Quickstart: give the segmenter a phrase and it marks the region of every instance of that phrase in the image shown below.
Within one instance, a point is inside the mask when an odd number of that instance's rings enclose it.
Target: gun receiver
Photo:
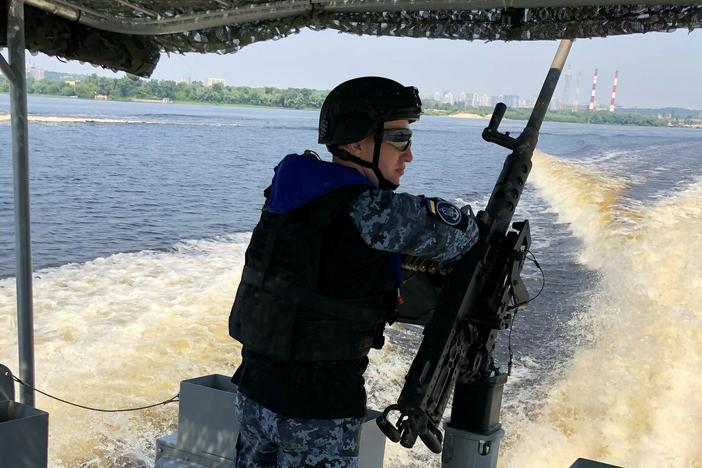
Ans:
[[[512,223],[512,218],[531,168],[531,159],[538,140],[539,131],[572,43],[568,40],[562,40],[524,131],[516,139],[498,129],[507,107],[502,103],[497,104],[489,125],[483,132],[484,139],[509,149],[513,152],[507,157],[485,210],[478,213],[477,218],[481,234],[477,243],[463,258],[451,266],[432,316],[425,328],[422,342],[408,373],[397,403],[388,407],[377,419],[378,426],[389,439],[411,448],[418,437],[435,453],[441,453],[443,436],[439,428],[451,392],[455,389],[450,426],[485,434],[499,427],[499,406],[488,393],[507,380],[494,363],[494,349],[499,332],[511,326],[516,310],[528,300],[528,294],[520,276],[531,241],[528,221]],[[483,394],[485,406],[490,406],[489,411],[471,411],[477,387]],[[387,418],[394,412],[400,413],[394,424]]]

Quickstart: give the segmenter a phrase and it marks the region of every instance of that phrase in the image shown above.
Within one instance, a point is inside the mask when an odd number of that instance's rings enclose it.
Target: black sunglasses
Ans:
[[[391,145],[400,151],[404,151],[408,149],[411,144],[412,130],[405,128],[400,128],[396,129],[383,129],[383,142],[387,143]]]

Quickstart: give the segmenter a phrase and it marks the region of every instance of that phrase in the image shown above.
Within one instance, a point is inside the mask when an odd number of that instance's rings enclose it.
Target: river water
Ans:
[[[80,403],[107,408],[144,405],[167,399],[177,393],[180,380],[211,373],[231,374],[239,361],[239,345],[227,336],[227,318],[243,265],[243,255],[276,162],[286,154],[310,148],[325,153],[316,143],[317,112],[194,105],[102,102],[30,96],[30,142],[37,388]],[[545,123],[543,127],[533,171],[515,219],[530,219],[534,252],[546,274],[546,290],[519,315],[514,331],[515,369],[507,385],[501,420],[507,433],[502,445],[500,467],[564,467],[580,456],[629,467],[702,466],[702,376],[702,313],[696,303],[702,288],[702,130]],[[415,125],[414,155],[400,190],[434,196],[483,209],[507,153],[480,140],[484,120],[425,117]],[[50,466],[153,466],[155,438],[176,430],[177,405],[124,414],[103,414],[72,408],[37,394],[37,406],[50,412]],[[0,328],[0,362],[17,369],[12,182],[9,122],[0,120]],[[417,330],[393,326],[385,349],[372,352],[368,376],[369,404],[378,410],[395,401],[421,335]],[[388,441],[385,466],[439,466],[439,458],[418,444],[410,451]],[[538,290],[541,275],[531,266],[523,272],[532,295]],[[0,112],[9,112],[9,96],[0,94]],[[524,123],[505,121],[504,130],[520,131]],[[505,355],[503,338],[498,355]]]

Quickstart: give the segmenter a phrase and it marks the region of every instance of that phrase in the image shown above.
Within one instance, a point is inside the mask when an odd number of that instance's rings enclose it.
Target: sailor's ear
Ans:
[[[357,142],[341,145],[340,144],[340,148],[345,150],[350,154],[353,156],[360,157],[360,156],[362,152],[363,141],[359,141]]]

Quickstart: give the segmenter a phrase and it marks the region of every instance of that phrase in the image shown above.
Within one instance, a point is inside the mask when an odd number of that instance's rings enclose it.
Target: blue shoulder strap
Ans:
[[[271,212],[277,214],[287,213],[340,187],[350,185],[362,185],[373,187],[371,181],[358,171],[352,168],[298,154],[289,154],[276,167],[266,208]]]

